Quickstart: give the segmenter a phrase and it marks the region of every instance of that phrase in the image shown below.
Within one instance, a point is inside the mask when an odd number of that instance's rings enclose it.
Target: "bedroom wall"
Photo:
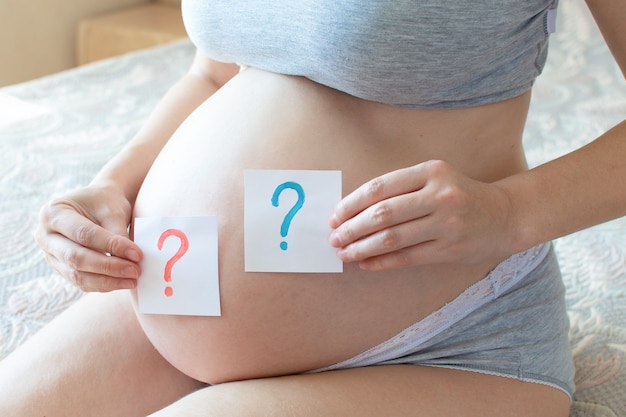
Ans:
[[[78,22],[83,18],[150,2],[149,0],[0,0],[0,86],[21,82],[55,72],[70,68],[75,65],[76,28]],[[158,0],[163,2],[179,4],[180,0]]]

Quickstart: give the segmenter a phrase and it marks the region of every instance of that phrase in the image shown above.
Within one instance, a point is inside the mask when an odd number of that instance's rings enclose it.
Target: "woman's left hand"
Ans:
[[[514,229],[511,225],[511,204],[506,192],[495,185],[477,181],[464,175],[444,161],[429,161],[418,165],[392,172],[374,179],[363,185],[342,200],[332,214],[329,224],[334,229],[330,236],[330,244],[339,249],[338,257],[345,262],[360,262],[360,267],[369,270],[384,270],[416,265],[443,263],[477,263],[489,260],[501,260],[513,254],[508,249],[514,238]]]

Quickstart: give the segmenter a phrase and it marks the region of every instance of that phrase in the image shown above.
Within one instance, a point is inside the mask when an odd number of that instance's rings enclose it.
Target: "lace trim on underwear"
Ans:
[[[550,243],[545,243],[519,253],[515,254],[500,263],[484,278],[471,286],[452,301],[396,335],[390,339],[354,357],[327,367],[321,368],[311,372],[319,372],[331,370],[366,366],[401,357],[415,350],[421,344],[447,329],[483,305],[499,296],[522,279],[542,261],[549,251]]]
[[[545,376],[538,375],[522,376],[506,373],[499,370],[494,370],[475,368],[471,368],[462,366],[444,365],[422,365],[425,366],[430,366],[441,367],[466,371],[495,376],[503,377],[525,382],[534,383],[547,386],[560,390],[568,396],[571,402],[573,399],[572,393],[562,384],[558,382],[553,382],[544,380]]]

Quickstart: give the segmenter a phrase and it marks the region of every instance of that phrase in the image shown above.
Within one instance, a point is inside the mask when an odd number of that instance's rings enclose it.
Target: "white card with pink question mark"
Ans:
[[[139,217],[134,220],[134,240],[142,250],[144,256],[140,264],[142,274],[138,281],[138,306],[141,313],[153,314],[221,316],[218,269],[218,246],[217,221],[215,217]]]

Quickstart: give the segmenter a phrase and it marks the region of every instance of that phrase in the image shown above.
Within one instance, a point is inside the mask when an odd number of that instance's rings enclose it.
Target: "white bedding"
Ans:
[[[39,207],[50,198],[87,183],[97,171],[135,132],[160,96],[186,70],[193,56],[193,47],[186,41],[117,58],[0,90],[0,360],[82,295],[50,269],[32,239]],[[571,416],[603,417],[626,416],[626,219],[622,218],[558,240],[555,245],[563,271],[572,326],[570,336],[575,358],[577,390]],[[536,84],[525,140],[530,163],[536,165],[579,147],[626,117],[626,84],[581,0],[562,0],[558,17],[558,32],[552,37],[550,56],[545,71]],[[626,179],[616,179],[613,187],[626,187]]]

